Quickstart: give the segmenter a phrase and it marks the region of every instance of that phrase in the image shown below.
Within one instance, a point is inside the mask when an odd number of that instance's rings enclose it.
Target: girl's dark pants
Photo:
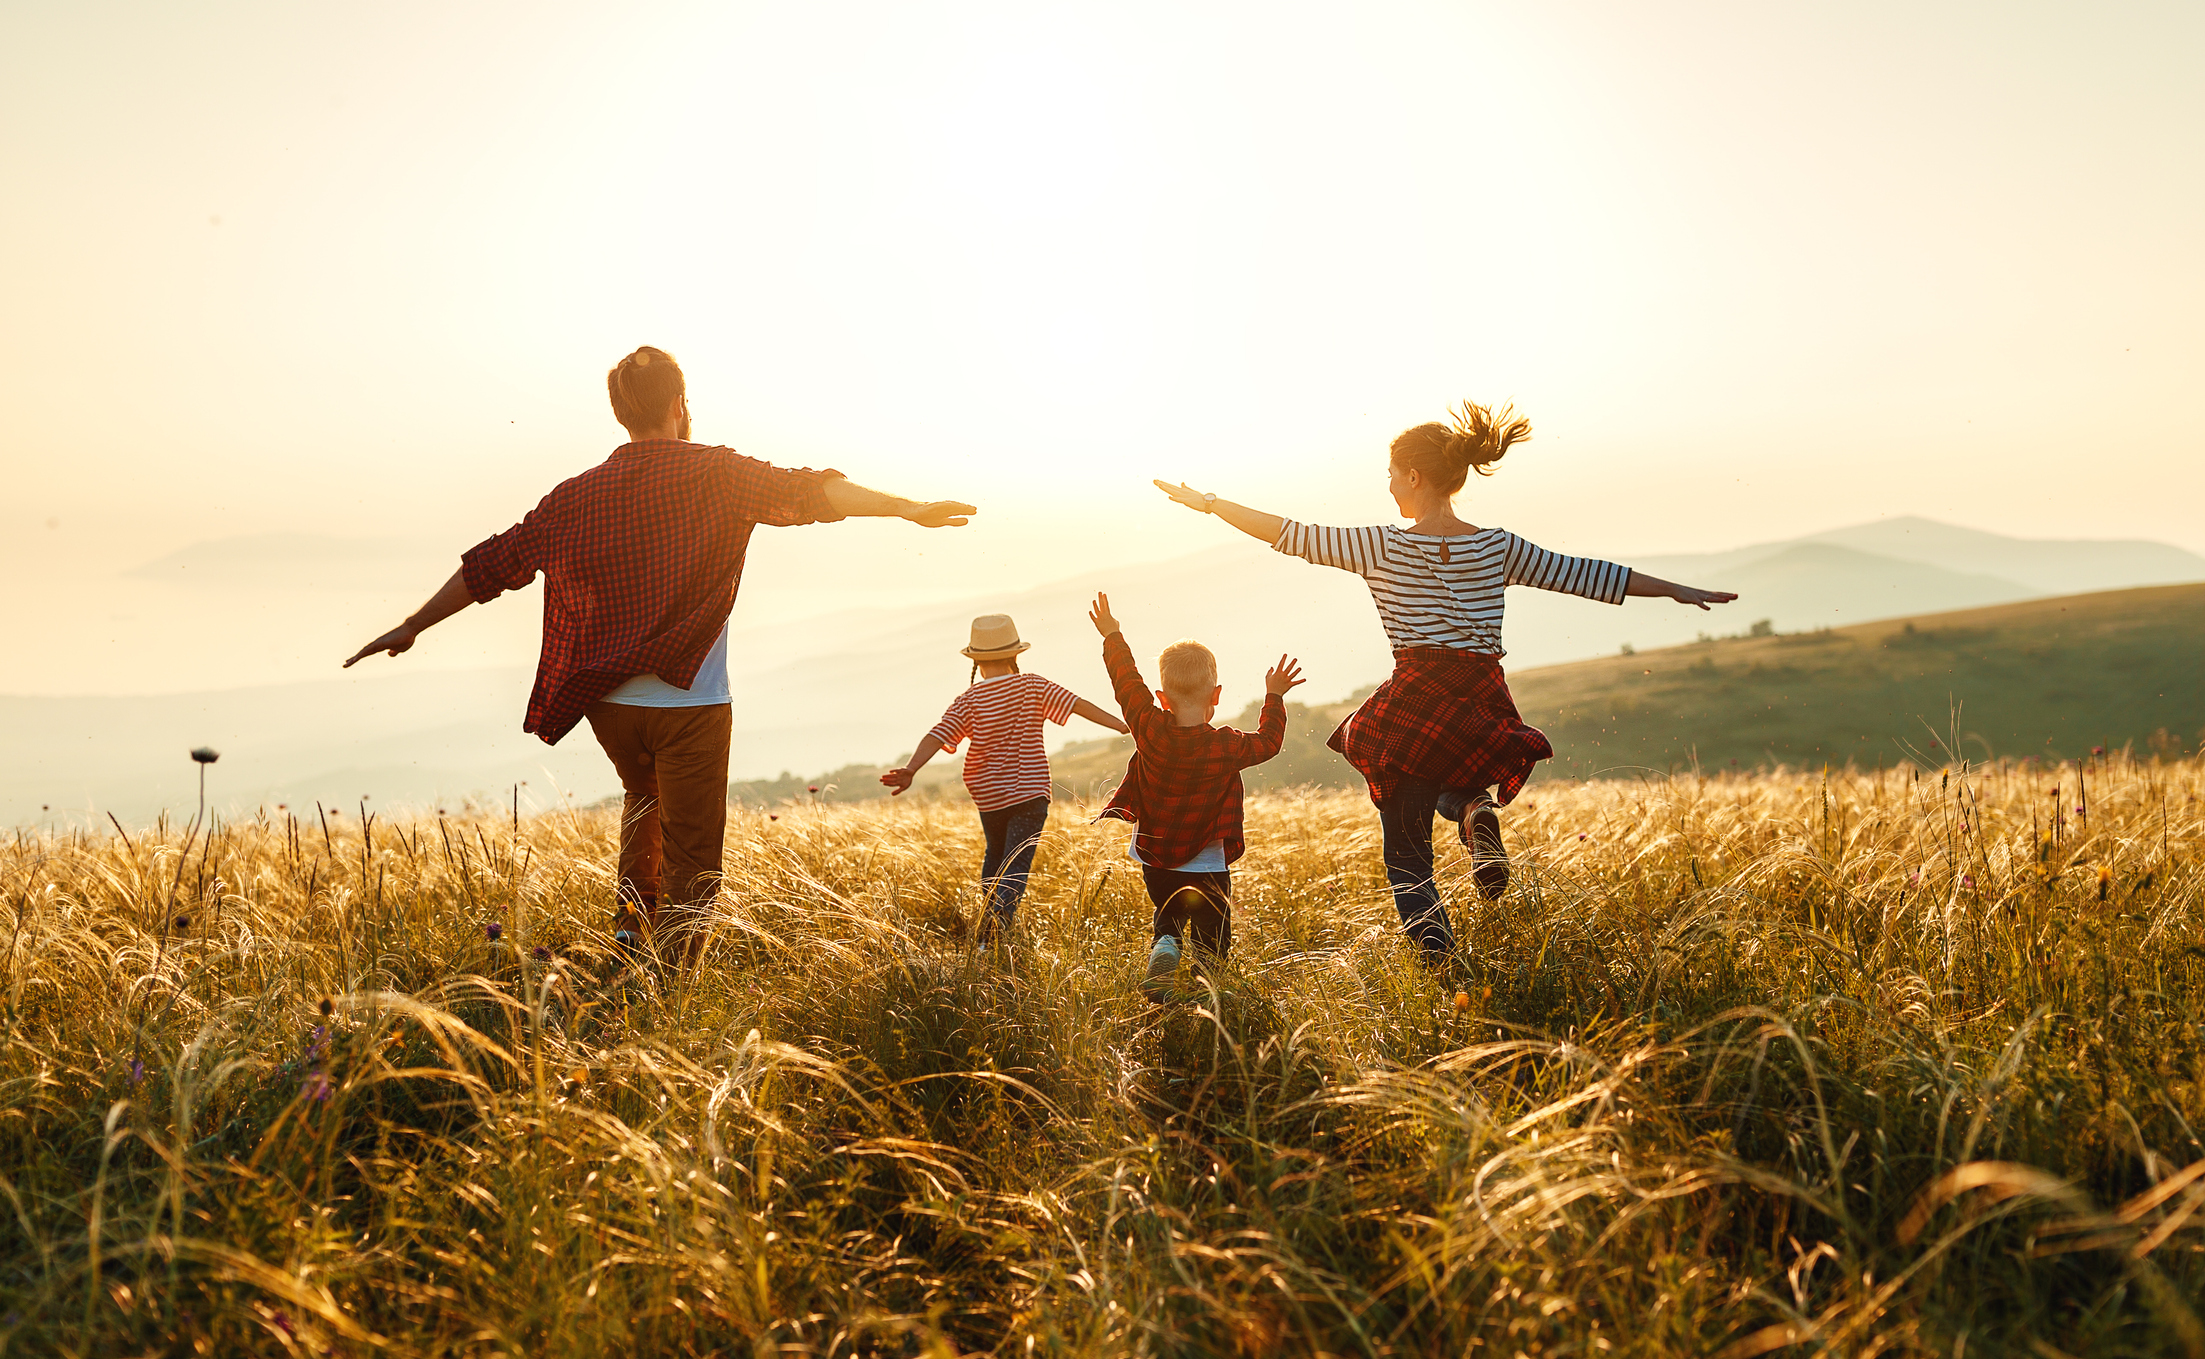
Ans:
[[[981,871],[988,915],[995,926],[1008,927],[1025,892],[1039,837],[1046,823],[1050,801],[1045,795],[980,814],[986,847]]]
[[[1221,958],[1229,951],[1231,939],[1231,879],[1229,871],[1186,872],[1143,865],[1143,879],[1155,910],[1152,938],[1176,937],[1183,946],[1190,945]]]
[[[1384,863],[1405,932],[1423,949],[1428,959],[1437,962],[1453,952],[1455,941],[1435,880],[1431,822],[1435,813],[1457,822],[1477,803],[1478,794],[1467,790],[1449,789],[1427,779],[1403,778],[1390,799],[1380,807]]]

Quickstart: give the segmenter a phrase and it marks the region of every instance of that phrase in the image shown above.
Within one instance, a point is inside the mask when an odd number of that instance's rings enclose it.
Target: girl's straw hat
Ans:
[[[978,616],[972,621],[970,645],[962,649],[962,654],[975,660],[998,660],[1015,656],[1029,649],[1030,644],[1020,641],[1015,621],[1006,613]]]

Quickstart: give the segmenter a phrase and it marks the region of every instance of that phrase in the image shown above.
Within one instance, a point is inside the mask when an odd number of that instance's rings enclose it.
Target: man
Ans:
[[[545,576],[544,640],[523,729],[553,744],[586,717],[620,776],[625,795],[619,861],[621,912],[615,928],[663,932],[680,962],[692,961],[702,947],[704,907],[717,888],[724,843],[731,712],[726,660],[727,628],[752,530],[759,524],[789,526],[858,517],[901,517],[924,527],[963,526],[976,509],[958,502],[912,502],[851,484],[835,470],[780,469],[721,448],[691,443],[684,377],[670,354],[645,346],[626,357],[607,374],[613,412],[631,438],[603,463],[557,486],[518,524],[466,551],[460,568],[414,615],[346,660],[346,668],[376,651],[395,656],[409,649],[421,632],[468,606]]]

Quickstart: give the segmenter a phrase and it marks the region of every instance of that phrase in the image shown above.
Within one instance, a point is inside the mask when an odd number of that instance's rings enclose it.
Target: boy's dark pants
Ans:
[[[662,709],[600,702],[588,709],[589,724],[617,770],[625,792],[619,860],[619,894],[622,906],[640,912],[685,961],[702,946],[704,906],[718,890],[725,836],[731,704]]]
[[[1143,865],[1144,883],[1155,910],[1152,938],[1175,936],[1183,946],[1190,945],[1221,958],[1228,952],[1231,940],[1231,879],[1229,871],[1185,872]]]

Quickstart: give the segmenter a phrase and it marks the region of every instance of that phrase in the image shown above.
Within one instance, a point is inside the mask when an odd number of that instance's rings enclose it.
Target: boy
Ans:
[[[1279,750],[1285,730],[1284,694],[1303,682],[1297,661],[1284,657],[1266,675],[1266,695],[1257,734],[1209,725],[1221,693],[1214,654],[1197,642],[1182,640],[1159,656],[1159,688],[1152,699],[1104,594],[1098,594],[1089,616],[1103,639],[1104,661],[1136,748],[1120,789],[1100,816],[1138,823],[1130,854],[1142,866],[1145,885],[1154,907],[1153,944],[1141,989],[1154,1001],[1167,1000],[1185,944],[1221,958],[1230,947],[1231,887],[1229,865],[1244,852],[1242,769],[1271,759]]]

